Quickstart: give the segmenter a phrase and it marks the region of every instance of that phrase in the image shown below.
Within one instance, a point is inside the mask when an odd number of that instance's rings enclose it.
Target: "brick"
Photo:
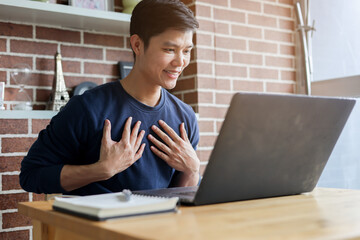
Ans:
[[[244,26],[232,25],[231,31],[234,36],[241,36],[253,38],[262,38],[262,30],[259,28],[250,27]]]
[[[81,83],[86,81],[88,82],[92,82],[97,84],[98,85],[104,84],[103,83],[103,79],[101,78],[91,77],[87,77],[69,76],[65,76],[64,78],[66,85],[67,88],[73,88],[80,84]]]
[[[10,190],[17,190],[22,189],[19,183],[19,175],[2,175],[2,189],[3,191]]]
[[[212,75],[213,73],[213,68],[211,63],[202,63],[200,62],[196,64],[197,66],[197,72],[194,74],[203,74]]]
[[[86,59],[103,60],[103,50],[100,48],[89,47],[75,46],[66,46],[62,45],[61,47],[61,51],[62,57],[69,58],[77,58]]]
[[[202,147],[213,147],[215,143],[217,136],[206,136],[202,135],[200,136],[199,145],[197,146]]]
[[[249,41],[249,47],[250,51],[252,51],[264,53],[277,53],[277,45],[272,43],[268,43],[259,41]]]
[[[266,27],[277,27],[276,18],[259,15],[251,14],[249,14],[248,17],[248,23],[252,25],[256,25]]]
[[[31,38],[33,37],[32,30],[32,26],[28,25],[17,24],[11,23],[0,22],[0,36],[12,36],[26,38]]]
[[[228,65],[224,65],[216,64],[215,68],[215,72],[216,76],[220,76],[239,77],[247,77],[247,72],[246,67],[236,66]]]
[[[229,79],[216,78],[207,78],[199,77],[198,80],[198,88],[201,89],[209,89],[226,90],[230,90],[231,86],[231,83]]]
[[[237,81],[233,81],[233,85],[234,91],[247,91],[258,92],[262,92],[264,91],[263,82],[257,81],[251,81],[235,80]]]
[[[216,36],[215,39],[215,43],[216,47],[228,49],[235,50],[245,50],[246,48],[246,41],[242,39],[238,39],[229,37],[222,37]]]
[[[291,16],[291,8],[287,7],[284,7],[276,5],[264,4],[264,13],[277,16],[281,16],[290,18]]]
[[[213,46],[213,39],[212,35],[208,34],[196,33],[194,41],[194,45],[195,43],[197,47],[202,46]]]
[[[0,39],[0,52],[6,52],[6,39]]]
[[[18,40],[11,40],[10,43],[10,50],[11,52],[20,53],[33,54],[50,55],[54,55],[57,51],[57,44],[41,42],[28,41]]]
[[[294,93],[294,89],[295,85],[293,84],[283,83],[279,83],[267,82],[266,85],[266,91],[268,92],[285,93]]]
[[[197,80],[197,88],[200,89],[215,89],[215,78],[205,77],[198,77]]]
[[[216,93],[216,104],[224,104],[229,105],[234,94],[232,93]]]
[[[27,193],[15,193],[11,194],[0,194],[0,210],[13,209],[17,209],[18,202],[22,202],[29,201],[29,194]]]
[[[45,86],[52,87],[54,78],[54,74],[48,74],[36,73],[32,73],[27,83],[28,86]],[[12,84],[14,84],[12,80],[11,79]]]
[[[216,122],[216,133],[219,133],[223,124],[223,120],[219,121],[218,119]]]
[[[199,23],[199,30],[202,31],[209,32],[213,33],[215,29],[215,26],[214,21],[211,20],[197,19]]]
[[[278,70],[271,69],[259,68],[250,68],[250,78],[265,79],[278,79]]]
[[[282,32],[278,31],[269,30],[265,30],[265,39],[268,40],[273,40],[277,41],[284,42],[292,43],[293,41],[293,33]]]
[[[215,22],[215,33],[218,34],[224,34],[229,35],[230,33],[229,28],[230,30],[230,24],[225,23]]]
[[[177,91],[191,90],[195,89],[195,78],[188,78],[186,79],[179,79],[177,82],[176,87],[172,90],[176,92]]]
[[[32,133],[34,134],[38,134],[41,130],[45,129],[48,124],[50,123],[50,119],[32,119]]]
[[[203,6],[203,5],[196,4],[195,7],[195,15],[198,17],[206,17],[210,18],[211,16],[211,7],[207,6]]]
[[[3,213],[2,220],[2,228],[4,229],[17,227],[24,226],[30,226],[31,224],[31,218],[23,215],[17,212],[14,212],[10,213]]]
[[[36,38],[38,39],[53,40],[63,42],[80,43],[81,39],[80,38],[80,32],[78,31],[73,31],[61,29],[53,28],[41,27],[37,26],[36,29]]]
[[[200,119],[201,118],[213,118],[224,119],[225,115],[227,111],[227,107],[217,107],[203,106],[199,106]]]
[[[40,104],[42,103],[35,103],[37,104],[33,104],[33,110],[46,110],[46,103]]]
[[[279,3],[291,5],[294,5],[294,0],[279,0]]]
[[[295,30],[295,24],[294,20],[286,20],[280,19],[279,21],[279,25],[281,29],[283,29],[293,31]]]
[[[218,62],[229,63],[230,61],[230,55],[229,51],[216,50],[215,55],[215,61]]]
[[[19,171],[20,169],[20,165],[23,158],[23,156],[1,156],[0,159],[0,172],[6,172]]]
[[[265,59],[266,65],[267,66],[274,66],[278,67],[293,68],[294,66],[294,60],[290,58],[278,57],[268,56],[267,55]]]
[[[12,88],[8,87],[6,88],[5,89],[5,98],[4,96],[5,101],[12,101],[16,100],[17,94],[18,96],[19,88]],[[25,89],[26,94],[27,93],[31,100],[33,100],[33,90],[31,89]]]
[[[245,23],[245,13],[229,10],[214,8],[214,19],[218,20],[222,20],[239,23]]]
[[[296,81],[296,72],[294,71],[281,71],[281,80],[289,80]]]
[[[119,76],[119,72],[118,65],[116,64],[109,64],[95,63],[85,62],[84,65],[84,72],[90,74],[108,75],[113,76]]]
[[[200,132],[214,132],[214,121],[210,121],[200,120],[198,122]]]
[[[120,36],[109,35],[101,34],[89,33],[85,32],[84,35],[84,43],[87,44],[92,44],[96,45],[107,46],[123,48],[124,46],[124,37]]]
[[[49,100],[52,90],[48,89],[36,89],[36,102],[47,102]]]
[[[188,93],[184,93],[183,96],[184,96],[182,100],[188,104],[194,104],[198,102],[198,93],[196,92],[190,92]]]
[[[231,81],[229,79],[225,79],[217,78],[215,80],[215,89],[220,90],[230,90],[231,88]]]
[[[284,55],[290,55],[295,56],[295,46],[281,45],[280,46],[280,53]]]
[[[262,65],[263,63],[263,59],[262,55],[252,54],[240,53],[234,52],[232,55],[233,62],[236,63],[248,64],[255,65]]]
[[[36,58],[36,69],[38,70],[45,71],[43,70],[50,71],[55,71],[55,60],[53,59],[40,58]],[[70,61],[62,60],[62,69],[64,73],[80,73],[81,67],[81,66],[80,62],[76,61]]]
[[[228,5],[227,1],[211,0],[196,0],[196,3],[207,3],[211,5],[218,6],[228,7]]]
[[[22,152],[27,152],[36,139],[37,138],[26,137],[22,137],[24,138],[2,138],[2,153]]]
[[[119,61],[134,62],[133,54],[131,50],[106,50],[106,60],[109,61]]]
[[[26,240],[30,239],[30,235],[29,230],[23,230],[19,231],[14,231],[4,232],[0,232],[0,239],[7,240]]]
[[[198,92],[198,102],[196,103],[212,103],[214,102],[213,97],[213,93],[211,92]]]
[[[0,119],[0,134],[27,134],[28,132],[28,123],[27,119]]]
[[[197,52],[196,56],[197,60],[204,60],[215,61],[215,51],[216,51],[215,49],[211,49],[198,47],[197,50]]]
[[[32,67],[32,58],[30,57],[11,56],[6,55],[2,55],[0,58],[0,64],[1,68],[13,68],[16,64],[20,63],[24,63],[30,65],[28,66]]]
[[[257,2],[245,0],[231,0],[231,7],[234,8],[243,10],[250,11],[260,12],[261,10],[261,6],[260,2]]]
[[[44,201],[45,199],[45,194],[40,194],[32,193],[33,195],[33,201]]]
[[[197,155],[199,158],[201,162],[208,162],[209,159],[211,154],[211,150],[197,150]]]

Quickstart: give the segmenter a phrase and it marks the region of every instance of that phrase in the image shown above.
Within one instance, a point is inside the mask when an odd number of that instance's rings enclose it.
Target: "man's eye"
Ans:
[[[191,50],[184,50],[185,55],[186,54],[190,54],[191,52]]]
[[[169,52],[174,52],[176,50],[172,49],[164,49],[164,51]]]

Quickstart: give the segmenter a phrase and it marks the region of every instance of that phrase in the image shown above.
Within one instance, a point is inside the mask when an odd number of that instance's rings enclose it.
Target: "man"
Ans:
[[[24,190],[39,193],[61,193],[85,195],[120,191],[124,189],[137,190],[183,186],[192,186],[198,184],[200,163],[195,151],[199,138],[198,127],[195,115],[192,109],[165,90],[174,88],[179,76],[190,61],[190,53],[193,46],[192,37],[198,24],[190,10],[178,0],[143,0],[134,9],[130,25],[130,42],[135,58],[134,66],[128,76],[120,81],[108,83],[86,92],[82,95],[72,97],[68,104],[51,121],[45,130],[41,131],[37,140],[31,148],[21,164],[20,183]]]

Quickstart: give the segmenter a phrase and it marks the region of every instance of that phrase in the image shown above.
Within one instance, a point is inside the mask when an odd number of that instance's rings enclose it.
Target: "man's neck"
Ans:
[[[131,71],[128,76],[121,80],[120,82],[125,91],[130,95],[140,102],[148,106],[154,107],[155,106],[160,102],[161,94],[161,87],[159,86],[154,86],[150,84],[146,80],[144,77],[139,74],[135,74],[137,73],[135,71]]]

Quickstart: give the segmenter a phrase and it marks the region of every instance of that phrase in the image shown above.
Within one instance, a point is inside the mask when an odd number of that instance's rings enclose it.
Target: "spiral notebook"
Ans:
[[[94,220],[100,221],[115,218],[134,216],[148,214],[171,212],[177,212],[177,207],[178,197],[173,197],[169,198],[140,195],[136,194],[132,194],[130,199],[126,200],[123,200],[123,192],[117,193],[109,193],[96,195],[73,197],[55,197],[53,205],[53,209],[59,211]]]

